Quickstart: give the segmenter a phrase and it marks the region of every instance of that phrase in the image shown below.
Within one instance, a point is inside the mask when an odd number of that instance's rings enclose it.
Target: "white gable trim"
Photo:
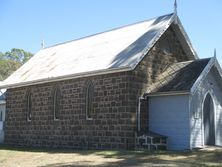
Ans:
[[[220,65],[217,59],[215,57],[215,64],[214,64],[218,71],[222,79],[222,70]]]
[[[189,47],[189,48],[194,56],[195,59],[199,59],[199,58],[193,46],[192,45],[192,44],[183,26],[178,16],[176,15],[174,16],[175,18],[174,24],[178,25],[179,28],[182,34],[185,39],[185,41]]]
[[[197,54],[194,48],[193,47],[191,42],[184,28],[183,27],[181,22],[179,18],[176,14],[175,12],[174,14],[171,18],[169,22],[165,27],[161,33],[156,35],[156,36],[153,40],[151,44],[152,45],[147,45],[147,46],[144,50],[142,54],[138,60],[133,64],[132,68],[135,69],[136,67],[147,54],[156,43],[166,31],[172,24],[173,23],[178,26],[182,34],[185,39],[185,41],[189,47],[189,48],[191,51],[194,57],[191,58],[198,59],[199,59]]]
[[[200,84],[206,77],[209,72],[214,65],[218,70],[220,74],[221,78],[222,77],[221,73],[222,74],[220,66],[215,57],[212,57],[205,68],[201,73],[200,75],[195,82],[192,87],[190,91],[192,95],[193,94],[194,94],[197,89],[197,88]]]
[[[150,45],[147,45],[142,54],[139,58],[132,66],[133,69],[137,68],[136,67],[147,54],[156,43],[165,32],[170,26],[174,21],[175,20],[175,16],[173,15],[170,20],[168,24],[166,25],[161,33],[156,35],[152,41]]]

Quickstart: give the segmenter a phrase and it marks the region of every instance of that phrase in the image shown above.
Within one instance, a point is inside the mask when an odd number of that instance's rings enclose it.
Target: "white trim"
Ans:
[[[141,128],[141,100],[144,100],[145,98],[141,96],[140,98],[139,96],[138,103],[138,116],[137,114],[138,118],[138,123],[137,121],[138,126],[137,129],[138,127],[138,132],[140,132]]]
[[[201,73],[195,82],[190,90],[191,94],[194,94],[197,89],[197,88],[201,82],[205,79],[208,73],[212,67],[215,63],[215,59],[216,60],[213,56],[213,58],[211,58],[207,65]]]
[[[145,96],[151,97],[160,96],[167,96],[182,95],[188,95],[191,93],[188,91],[170,91],[168,92],[159,92],[147,94]]]
[[[189,48],[193,54],[193,55],[195,59],[199,59],[198,55],[193,46],[192,45],[192,44],[188,36],[188,35],[185,30],[178,16],[176,15],[175,14],[175,19],[174,24],[178,25],[179,28],[181,32],[185,39],[185,42],[188,44]]]
[[[190,40],[184,28],[183,27],[181,22],[178,16],[174,13],[171,18],[169,22],[165,27],[161,33],[159,34],[154,38],[152,43],[145,48],[142,54],[142,55],[136,62],[133,66],[132,68],[135,69],[136,67],[147,54],[150,50],[162,36],[171,25],[174,25],[171,23],[173,23],[178,26],[185,40],[185,41],[189,47],[189,48],[192,53],[194,57],[191,58],[198,59],[199,59],[197,54],[193,46],[192,45]]]
[[[90,121],[94,119],[92,118],[88,118],[86,115],[86,120]]]
[[[211,89],[206,92],[202,101],[202,108],[201,106],[202,112],[201,110],[202,115],[201,120],[202,118],[201,122],[201,126],[202,138],[202,146],[205,146],[204,135],[204,112],[203,114],[204,110],[204,103],[207,95],[209,94],[212,100],[213,104],[213,108],[214,122],[214,133],[215,137],[214,135],[215,142],[214,140],[214,145],[216,145],[216,118],[215,120],[216,116],[216,114],[215,110],[216,112],[216,107],[215,102],[213,96],[213,90]]]
[[[215,56],[215,63],[214,64],[218,71],[222,79],[222,70],[220,65],[217,59],[216,58]]]
[[[192,135],[192,129],[191,131],[192,123],[192,118],[191,107],[192,97],[193,97],[190,93],[189,98],[189,105],[188,103],[189,107],[188,111],[189,110],[188,112],[190,113],[188,113],[189,117],[189,142],[190,150],[194,149],[193,148],[191,143],[192,139],[191,141],[192,137],[191,139]]]
[[[134,70],[141,61],[147,54],[156,43],[162,36],[174,21],[175,19],[175,18],[174,14],[173,14],[170,19],[169,23],[166,25],[161,33],[156,35],[152,40],[151,44],[146,46],[138,60],[132,65],[132,67]]]
[[[121,68],[110,69],[104,70],[98,70],[96,71],[86,72],[75,74],[68,75],[56,77],[47,78],[43,79],[36,80],[23,82],[11,84],[7,84],[0,85],[0,89],[5,88],[9,89],[10,88],[15,88],[27,86],[40,84],[52,82],[67,80],[72,79],[81,78],[85,77],[101,75],[108,74],[116,73],[121,72],[129,71],[134,70],[130,67],[123,67]]]
[[[6,104],[6,101],[4,100],[0,100],[0,104]]]

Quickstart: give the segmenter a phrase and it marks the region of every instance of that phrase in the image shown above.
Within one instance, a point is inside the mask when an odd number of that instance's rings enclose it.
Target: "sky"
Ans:
[[[0,52],[4,52],[8,51],[12,48],[20,48],[30,52],[35,53],[41,49],[41,42],[44,38],[46,48],[47,47],[60,43],[76,39],[133,23],[134,23],[173,12],[173,8],[174,0],[91,0],[0,0]],[[177,0],[178,8],[178,15],[199,57],[199,58],[212,57],[214,52],[215,47],[217,51],[217,58],[222,65],[222,0]]]

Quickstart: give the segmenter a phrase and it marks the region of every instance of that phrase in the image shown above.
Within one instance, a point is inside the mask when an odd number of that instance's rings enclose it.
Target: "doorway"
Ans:
[[[215,131],[214,120],[215,122],[214,117],[214,106],[212,98],[210,94],[208,93],[205,97],[203,108],[203,117],[204,133],[204,145],[215,145]]]

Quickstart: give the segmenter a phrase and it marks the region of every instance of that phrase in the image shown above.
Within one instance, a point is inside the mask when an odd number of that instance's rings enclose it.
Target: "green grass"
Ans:
[[[12,147],[8,146],[0,145],[0,166],[5,167],[17,166],[28,167],[63,167],[102,166],[100,167],[109,166],[139,166],[143,167],[148,166],[209,166],[222,166],[222,148],[215,148],[199,150],[189,151],[158,151],[154,152],[140,151],[104,150],[82,150],[60,149],[31,148],[17,147]]]

